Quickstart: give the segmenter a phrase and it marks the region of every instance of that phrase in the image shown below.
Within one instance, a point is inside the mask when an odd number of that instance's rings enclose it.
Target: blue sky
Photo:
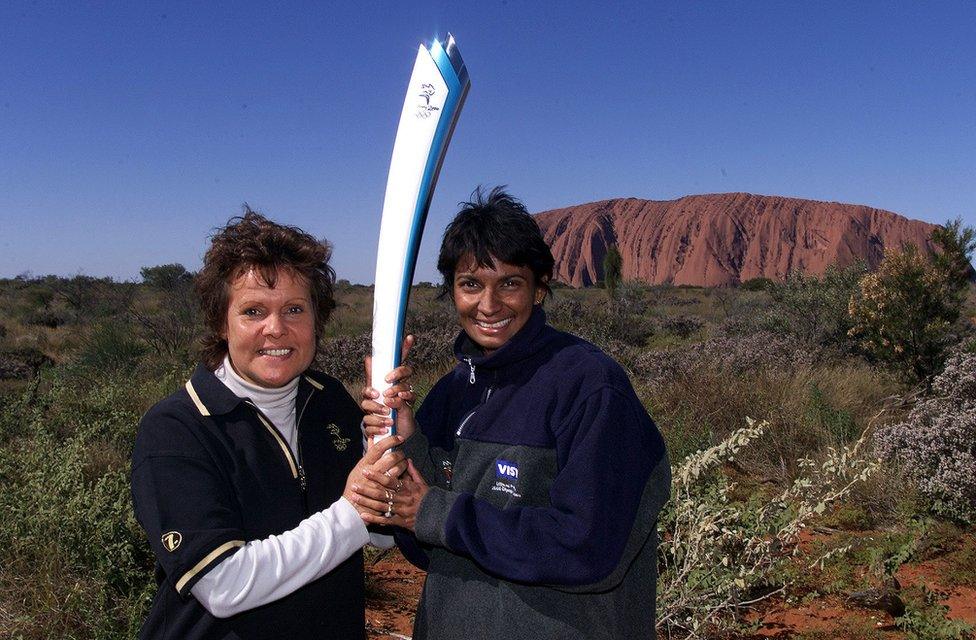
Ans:
[[[444,165],[428,222],[415,280],[434,280],[436,245],[457,204],[478,184],[508,184],[533,212],[613,197],[669,199],[689,194],[740,191],[867,204],[936,223],[957,216],[976,226],[976,3],[746,2],[541,3],[508,2],[385,3],[211,2],[5,2],[0,5],[0,276],[80,273],[135,280],[141,266],[178,262],[196,270],[212,229],[239,212],[242,203],[334,242],[337,274],[356,282],[372,282],[380,213],[395,129],[418,43],[453,32],[471,75],[472,87]]]

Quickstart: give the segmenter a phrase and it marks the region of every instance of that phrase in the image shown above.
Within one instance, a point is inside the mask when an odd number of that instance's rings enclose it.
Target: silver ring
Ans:
[[[388,503],[392,505],[393,496],[394,492],[388,489],[385,490],[385,495]]]
[[[395,489],[392,491],[395,493],[399,492],[402,488],[403,484],[402,480],[398,479],[397,482]]]
[[[393,510],[394,506],[392,502],[388,502],[390,503],[387,503],[388,508],[386,512],[383,514],[385,518],[390,518],[394,515],[394,511]]]

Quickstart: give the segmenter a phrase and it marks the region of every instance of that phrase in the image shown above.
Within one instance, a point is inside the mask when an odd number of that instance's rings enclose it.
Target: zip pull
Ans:
[[[298,470],[299,480],[301,489],[303,492],[307,491],[307,481],[305,471],[302,465],[298,465]]]
[[[476,380],[475,371],[475,366],[472,361],[472,358],[469,357],[465,359],[470,368],[469,384],[475,384]]]

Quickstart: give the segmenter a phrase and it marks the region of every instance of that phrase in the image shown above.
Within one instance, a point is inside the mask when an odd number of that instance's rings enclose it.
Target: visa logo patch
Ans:
[[[496,460],[496,477],[504,479],[511,479],[518,480],[518,466],[514,463],[509,461],[498,459],[500,460]]]

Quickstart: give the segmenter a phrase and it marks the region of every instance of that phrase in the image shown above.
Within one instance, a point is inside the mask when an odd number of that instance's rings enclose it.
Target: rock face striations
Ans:
[[[821,275],[829,265],[848,266],[861,259],[872,269],[881,261],[886,247],[896,248],[907,242],[931,251],[928,238],[935,225],[909,219],[891,212],[864,206],[742,193],[691,195],[672,201],[652,201],[630,198],[596,202],[536,214],[536,219],[556,258],[555,279],[575,287],[592,285],[602,279],[602,263],[608,246],[615,243],[622,256],[623,277],[658,284],[724,286],[759,277],[781,280],[794,271]]]

